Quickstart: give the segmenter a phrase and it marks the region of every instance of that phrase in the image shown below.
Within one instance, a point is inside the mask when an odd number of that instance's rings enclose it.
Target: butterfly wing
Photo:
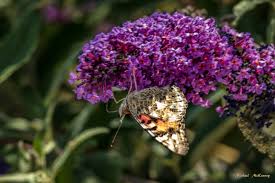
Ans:
[[[155,87],[149,88],[136,92],[130,93],[126,99],[127,107],[131,114],[142,127],[151,135],[158,141],[172,151],[179,154],[184,155],[188,152],[188,143],[186,135],[184,122],[184,118],[186,114],[186,110],[188,105],[187,101],[184,95],[178,87],[173,86],[171,87],[167,87],[161,88]]]

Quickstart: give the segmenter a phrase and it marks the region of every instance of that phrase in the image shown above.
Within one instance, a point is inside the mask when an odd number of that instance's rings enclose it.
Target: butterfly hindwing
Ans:
[[[174,86],[170,87],[166,87],[162,88],[154,87],[145,89],[137,92],[133,92],[128,95],[126,99],[126,105],[129,112],[142,127],[151,135],[158,141],[172,151],[182,155],[186,154],[188,151],[188,143],[185,130],[184,120],[188,103],[184,95],[179,88]]]

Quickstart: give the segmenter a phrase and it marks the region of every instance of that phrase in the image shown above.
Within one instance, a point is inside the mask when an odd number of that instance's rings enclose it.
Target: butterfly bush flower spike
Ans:
[[[112,86],[125,90],[140,90],[154,86],[161,87],[174,85],[180,88],[189,102],[208,108],[212,104],[205,98],[209,93],[216,90],[219,87],[225,87],[228,92],[228,99],[232,102],[245,102],[252,96],[262,95],[265,91],[270,90],[274,92],[274,83],[275,79],[274,66],[274,45],[269,45],[258,48],[251,37],[249,33],[240,33],[228,26],[218,27],[214,19],[197,16],[198,17],[191,17],[178,12],[172,14],[166,13],[155,13],[147,17],[141,18],[132,22],[126,22],[122,26],[113,28],[110,32],[98,34],[95,38],[85,44],[79,57],[79,63],[75,72],[70,75],[70,83],[76,85],[75,91],[77,98],[86,100],[93,104],[100,102],[107,102],[113,98]],[[217,110],[223,112],[228,111],[229,106],[223,106]]]

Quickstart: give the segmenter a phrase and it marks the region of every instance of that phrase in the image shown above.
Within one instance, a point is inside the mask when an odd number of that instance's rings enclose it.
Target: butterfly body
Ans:
[[[186,114],[186,110],[188,105],[187,101],[184,95],[179,88],[175,86],[169,87],[162,87],[164,88],[155,87],[147,88],[140,91],[136,91],[129,93],[121,105],[119,111],[120,116],[126,115],[128,114],[132,115],[135,119],[141,126],[143,128],[158,141],[172,151],[179,154],[184,155],[188,152],[188,143],[185,130],[184,119]]]

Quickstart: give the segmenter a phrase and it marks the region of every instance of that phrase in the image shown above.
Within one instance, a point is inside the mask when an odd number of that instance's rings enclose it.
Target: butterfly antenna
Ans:
[[[130,87],[128,91],[128,95],[127,93],[128,96],[132,90],[132,86],[133,84],[132,80],[132,76],[130,76]]]
[[[136,78],[135,74],[136,76],[135,72],[135,68],[133,71],[133,76],[134,80],[135,90],[138,90]]]
[[[116,132],[112,140],[110,147],[113,147],[113,145],[117,136],[120,129],[122,125],[124,117],[126,116],[124,115],[123,115],[120,120],[120,122],[119,127],[118,127]]]
[[[135,75],[135,71],[133,68],[133,73],[130,77],[130,87],[128,91],[128,95],[127,93],[128,96],[132,91],[133,87],[133,81],[134,79],[135,90],[137,90],[137,84]]]

